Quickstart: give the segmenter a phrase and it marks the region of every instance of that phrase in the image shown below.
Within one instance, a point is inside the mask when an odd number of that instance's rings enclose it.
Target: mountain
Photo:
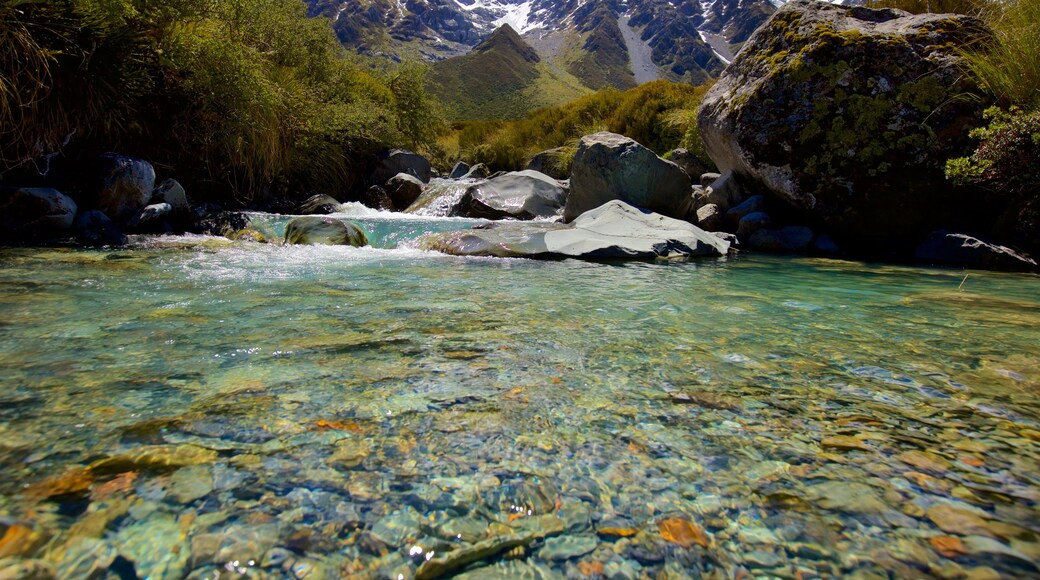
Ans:
[[[451,108],[451,117],[458,119],[496,119],[517,118],[534,109],[572,100],[590,91],[577,78],[545,62],[531,46],[526,43],[510,25],[504,24],[467,54],[435,62],[429,80],[429,89]]]
[[[717,75],[751,32],[775,11],[781,0],[307,0],[310,16],[328,16],[341,42],[359,52],[393,58],[418,57],[432,62],[466,54],[490,37],[492,32],[508,24],[539,55],[543,67],[575,77],[585,86],[594,90],[607,86],[622,88],[661,78],[698,84]]]

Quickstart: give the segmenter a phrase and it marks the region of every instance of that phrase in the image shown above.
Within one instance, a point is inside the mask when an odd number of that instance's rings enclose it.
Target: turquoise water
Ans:
[[[356,219],[378,248],[286,247],[199,237],[141,239],[122,250],[1,249],[0,258],[0,574],[114,577],[411,577],[415,576],[671,578],[744,575],[791,578],[850,576],[979,578],[1036,576],[1040,547],[1040,277],[1024,275],[909,268],[815,259],[753,256],[679,263],[602,263],[454,258],[407,248],[414,236],[480,222],[370,214]],[[261,228],[277,233],[286,217],[254,216]]]

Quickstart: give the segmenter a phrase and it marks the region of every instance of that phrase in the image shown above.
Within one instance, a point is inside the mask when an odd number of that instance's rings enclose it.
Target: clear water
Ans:
[[[478,223],[468,220],[354,214],[377,248],[287,247],[195,237],[143,239],[123,250],[2,249],[0,258],[0,573],[110,577],[413,577],[422,563],[490,547],[469,563],[454,561],[444,570],[470,577],[697,577],[702,575],[791,577],[1019,577],[1037,574],[1040,479],[1040,277],[885,266],[825,260],[755,256],[681,263],[602,263],[454,258],[407,248],[415,235]],[[277,233],[286,217],[254,216],[262,227]]]

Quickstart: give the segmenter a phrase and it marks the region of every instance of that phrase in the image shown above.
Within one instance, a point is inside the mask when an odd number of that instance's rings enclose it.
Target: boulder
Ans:
[[[466,191],[450,214],[456,216],[490,219],[508,219],[529,220],[539,218],[550,218],[557,215],[567,201],[567,189],[555,179],[534,170],[525,170],[510,173],[472,185]]]
[[[482,163],[478,163],[470,168],[462,177],[462,179],[483,179],[489,176],[490,172],[487,166]]]
[[[759,211],[748,214],[740,220],[737,227],[736,234],[742,241],[746,241],[753,233],[760,229],[772,226],[774,222],[771,217],[767,213]]]
[[[57,190],[46,188],[0,188],[0,239],[19,241],[27,241],[44,239],[60,235],[72,226],[77,210],[77,205],[72,199]]]
[[[421,155],[404,149],[393,149],[381,155],[378,164],[371,177],[370,182],[376,185],[382,185],[398,174],[403,173],[417,178],[423,183],[428,183],[432,175],[431,163]]]
[[[814,233],[810,228],[803,226],[789,226],[778,229],[770,228],[760,229],[751,234],[747,241],[747,245],[753,249],[777,253],[801,251],[807,249],[813,241]]]
[[[570,221],[587,211],[601,206],[611,200],[620,200],[632,205],[675,218],[682,219],[688,216],[692,202],[690,181],[686,174],[674,163],[664,160],[632,139],[613,133],[601,132],[582,137],[571,168],[571,190],[564,212],[565,220]]]
[[[296,211],[300,214],[306,215],[321,214],[329,214],[339,212],[342,204],[337,200],[325,194],[316,194],[303,201],[298,207]]]
[[[715,181],[721,177],[721,173],[712,172],[709,172],[701,174],[700,179],[700,183],[702,187],[707,188],[711,186]]]
[[[665,158],[677,164],[687,175],[690,179],[691,183],[700,183],[700,177],[711,169],[707,164],[687,149],[677,148],[666,154]]]
[[[580,216],[569,224],[537,222],[497,222],[468,230],[429,234],[417,240],[419,247],[455,255],[509,257],[565,257],[597,259],[680,257],[725,255],[729,249],[729,243],[689,223],[637,208],[616,199]]]
[[[249,216],[240,212],[225,211],[219,206],[212,204],[204,204],[193,208],[194,223],[192,229],[193,233],[216,236],[225,236],[229,233],[249,227],[251,223]]]
[[[151,234],[168,233],[172,231],[172,226],[167,222],[174,212],[170,203],[159,203],[149,205],[144,207],[127,222],[126,227],[129,232],[143,234]]]
[[[166,179],[156,187],[151,199],[151,203],[169,203],[174,213],[183,214],[190,211],[190,206],[183,186],[177,181],[173,179]]]
[[[959,51],[966,46],[981,46],[989,37],[979,19],[953,14],[912,14],[892,9],[872,9],[805,0],[793,0],[783,5],[750,39],[706,95],[698,111],[698,128],[707,152],[722,171],[730,171],[802,209],[857,246],[877,250],[909,247],[916,232],[928,232],[947,209],[954,209],[942,171],[946,160],[966,153],[968,129],[979,122],[982,100],[958,98],[973,91],[971,75],[965,75]]]
[[[958,266],[981,269],[1020,271],[1036,271],[1038,267],[1037,262],[1028,256],[1007,247],[984,241],[974,236],[942,230],[938,230],[931,233],[916,249],[915,258],[921,261],[934,264]]]
[[[392,200],[386,190],[382,187],[373,185],[362,194],[359,201],[367,207],[384,211],[393,211],[394,208]]]
[[[399,173],[386,182],[385,188],[389,195],[393,205],[396,210],[401,211],[408,207],[418,199],[423,190],[424,183],[418,178],[412,175],[405,173]]]
[[[79,215],[75,220],[74,227],[77,242],[86,246],[120,246],[126,244],[127,238],[117,225],[105,214],[99,210],[89,210]]]
[[[697,223],[698,226],[708,231],[715,231],[721,229],[722,225],[722,213],[717,205],[709,203],[701,207],[696,211]]]
[[[460,179],[470,171],[470,166],[464,162],[458,161],[453,167],[451,171],[448,176],[449,179]]]
[[[730,209],[725,214],[726,220],[731,227],[735,228],[742,218],[749,214],[756,212],[764,211],[766,207],[766,198],[761,195],[757,195],[747,198],[746,200]]]
[[[353,224],[325,216],[302,216],[291,219],[285,227],[285,244],[309,244],[363,246],[368,244],[366,235],[359,227]]]
[[[525,169],[530,170],[537,171],[558,180],[564,180],[570,178],[572,151],[564,147],[559,147],[536,153],[526,165]]]
[[[96,206],[112,219],[118,222],[125,222],[133,217],[151,201],[155,183],[155,173],[151,164],[143,160],[127,156],[110,153],[102,156],[99,161],[100,183],[96,198]]]
[[[736,175],[731,171],[727,171],[713,181],[710,186],[706,186],[705,190],[708,202],[716,204],[724,212],[738,205],[744,201],[745,197],[744,191]]]

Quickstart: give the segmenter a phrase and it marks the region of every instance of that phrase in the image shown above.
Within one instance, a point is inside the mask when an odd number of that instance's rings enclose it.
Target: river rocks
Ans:
[[[718,255],[726,255],[730,244],[686,222],[640,210],[620,201],[614,200],[582,215],[570,224],[538,223],[497,223],[468,230],[427,235],[418,241],[419,247],[455,255],[511,257],[572,257],[598,259],[613,258],[645,258]]]
[[[696,213],[697,224],[702,228],[708,231],[715,231],[720,229],[722,225],[722,214],[718,205],[710,203],[699,208]]]
[[[0,239],[19,240],[33,240],[44,239],[62,234],[72,226],[77,210],[77,205],[72,199],[57,190],[44,188],[0,188]]]
[[[386,190],[382,187],[374,185],[367,189],[361,196],[359,201],[367,207],[384,211],[392,211],[394,208],[392,200]]]
[[[412,175],[405,173],[399,173],[386,182],[385,188],[390,197],[394,208],[399,211],[406,209],[419,198],[423,190],[423,181]]]
[[[471,166],[459,160],[453,167],[448,176],[449,179],[460,179],[469,172]]]
[[[151,234],[166,233],[170,231],[170,227],[166,220],[173,214],[173,207],[168,203],[158,203],[149,205],[144,207],[127,222],[127,228],[130,232],[137,233],[146,233]]]
[[[747,214],[740,220],[735,234],[743,241],[747,240],[757,231],[763,228],[772,226],[774,222],[772,218],[764,212],[758,211]]]
[[[910,15],[899,10],[843,6],[805,0],[787,2],[756,32],[706,96],[698,112],[698,126],[707,151],[721,169],[765,186],[770,192],[823,221],[831,232],[873,253],[903,246],[958,204],[949,203],[950,188],[941,171],[946,160],[963,153],[968,129],[978,120],[982,103],[957,97],[972,90],[968,74],[964,76],[958,51],[985,38],[980,21],[966,16],[946,14]]]
[[[377,185],[382,185],[398,174],[402,173],[416,177],[423,183],[429,183],[432,173],[430,162],[422,156],[413,152],[403,149],[394,149],[384,153],[380,158],[379,163],[371,177],[370,183]]]
[[[180,214],[189,212],[191,208],[187,199],[186,192],[181,184],[174,179],[166,179],[161,184],[156,187],[151,200],[152,203],[169,203],[174,213]]]
[[[149,203],[152,196],[155,183],[155,172],[151,164],[144,160],[111,153],[102,156],[99,162],[100,184],[96,199],[97,207],[106,213],[109,217],[118,222],[124,222],[130,219]]]
[[[509,218],[523,220],[552,217],[558,214],[566,202],[567,190],[562,184],[548,176],[531,170],[510,173],[470,186],[452,211],[451,215],[490,219],[502,219]]]
[[[462,179],[482,179],[486,178],[490,175],[490,171],[486,165],[482,163],[478,163],[470,168],[462,177]]]
[[[1035,260],[1010,248],[984,241],[970,235],[940,230],[931,233],[916,249],[914,258],[928,263],[961,266],[972,268],[1029,271],[1036,270],[1038,266]]]
[[[745,198],[744,192],[737,176],[731,171],[727,171],[712,181],[711,185],[705,188],[708,203],[714,203],[724,210],[727,210],[740,204]]]
[[[749,214],[766,210],[766,198],[762,195],[755,195],[748,198],[741,203],[731,208],[725,213],[725,217],[728,224],[735,228],[739,223],[742,218]]]
[[[342,204],[330,196],[322,194],[318,194],[310,197],[303,201],[297,209],[297,213],[305,215],[320,214],[329,214],[339,212]]]
[[[749,236],[747,242],[748,246],[753,249],[778,253],[803,251],[808,248],[812,242],[814,237],[813,231],[809,228],[804,226],[787,226],[779,229],[770,228],[760,229]]]
[[[566,179],[570,176],[571,168],[571,151],[563,147],[558,147],[535,154],[527,164],[525,169],[539,172],[547,175],[555,179],[562,180]]]
[[[692,183],[700,183],[700,177],[711,169],[707,164],[687,149],[679,148],[671,151],[665,155],[665,158],[677,164],[687,175],[690,179]]]
[[[571,168],[571,190],[564,212],[565,221],[572,221],[585,212],[601,206],[611,200],[617,200],[673,218],[685,219],[690,211],[692,189],[687,175],[678,165],[660,158],[650,150],[631,139],[614,133],[602,132],[582,137]]]
[[[354,224],[328,217],[311,216],[295,217],[286,225],[285,244],[309,244],[363,246],[368,244],[367,238],[364,232]]]

